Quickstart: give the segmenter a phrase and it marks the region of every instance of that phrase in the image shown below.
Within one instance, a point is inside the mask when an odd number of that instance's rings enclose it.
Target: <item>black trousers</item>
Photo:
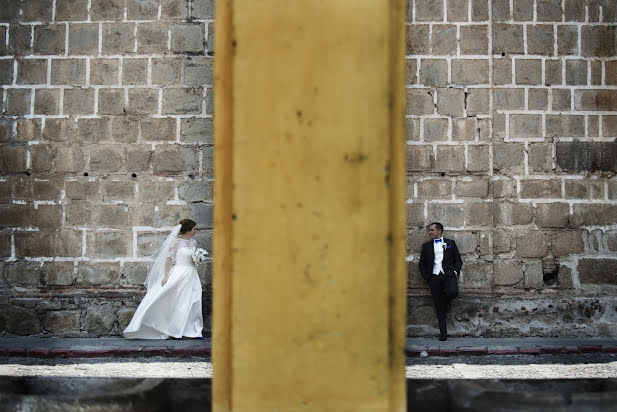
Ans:
[[[456,275],[447,275],[441,274],[439,275],[433,275],[428,282],[431,291],[439,325],[440,333],[443,336],[447,335],[446,320],[448,305],[450,301],[458,296],[458,287]]]

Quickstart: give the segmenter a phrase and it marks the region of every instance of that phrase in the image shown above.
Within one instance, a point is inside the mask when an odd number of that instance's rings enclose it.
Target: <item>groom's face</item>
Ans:
[[[430,225],[429,228],[428,233],[431,239],[437,239],[441,238],[442,234],[442,230],[437,229],[436,225]]]

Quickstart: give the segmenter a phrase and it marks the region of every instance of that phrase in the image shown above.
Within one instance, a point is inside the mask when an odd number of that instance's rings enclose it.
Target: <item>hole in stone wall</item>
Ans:
[[[131,176],[132,178],[136,178],[138,176],[134,173],[132,173]]]
[[[559,265],[558,260],[551,254],[543,259],[542,263],[543,273],[543,280],[544,286],[551,287],[558,285],[558,277]]]
[[[88,173],[87,172],[82,175],[87,176],[88,176]]]

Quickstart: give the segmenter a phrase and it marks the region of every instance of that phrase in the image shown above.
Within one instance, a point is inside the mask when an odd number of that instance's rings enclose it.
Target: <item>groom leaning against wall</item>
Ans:
[[[461,270],[462,262],[458,249],[454,240],[443,238],[443,224],[436,222],[429,224],[428,234],[432,240],[423,244],[420,257],[419,266],[421,275],[427,282],[430,287],[437,316],[440,332],[440,341],[447,341],[446,317],[450,307],[450,301],[458,296],[458,289],[457,278]]]

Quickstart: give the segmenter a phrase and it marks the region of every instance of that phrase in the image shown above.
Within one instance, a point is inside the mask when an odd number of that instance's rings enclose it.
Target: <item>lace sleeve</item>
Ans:
[[[191,249],[195,249],[197,245],[195,239],[190,239],[189,242],[189,246]]]
[[[169,249],[167,256],[172,258],[172,260],[175,260],[175,256],[178,249],[180,245],[180,240],[178,239],[174,240],[174,241]]]

